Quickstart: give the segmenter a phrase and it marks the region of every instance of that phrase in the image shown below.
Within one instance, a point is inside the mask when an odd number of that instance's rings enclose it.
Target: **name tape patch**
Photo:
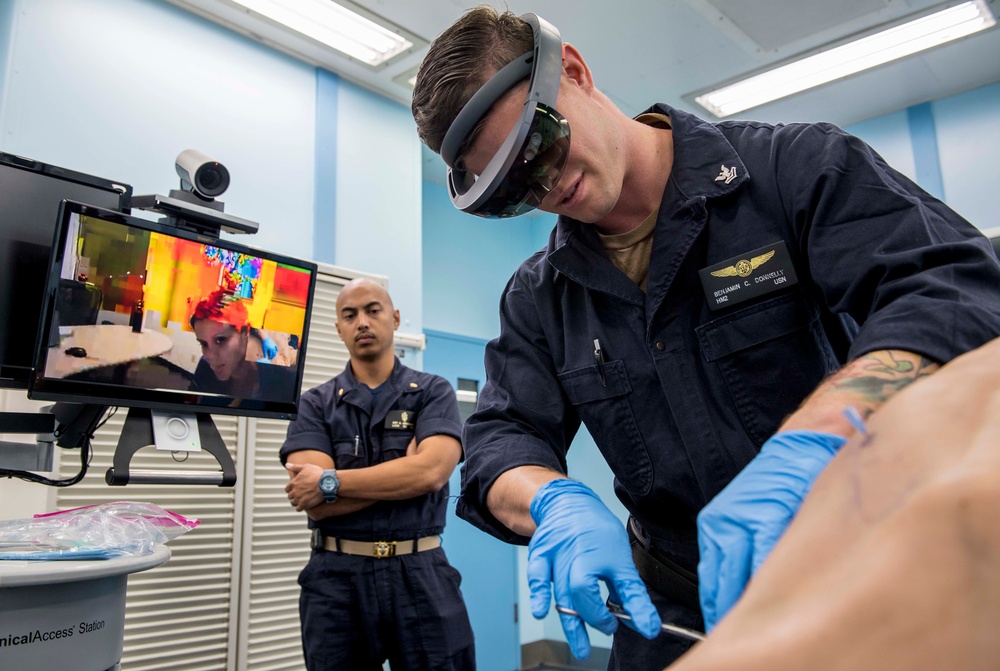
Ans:
[[[795,285],[798,281],[784,241],[778,241],[705,268],[699,271],[700,280],[711,311],[724,309],[751,299]]]
[[[395,411],[390,411],[387,415],[384,424],[384,429],[399,430],[413,430],[415,427],[416,414],[410,411],[400,410]]]

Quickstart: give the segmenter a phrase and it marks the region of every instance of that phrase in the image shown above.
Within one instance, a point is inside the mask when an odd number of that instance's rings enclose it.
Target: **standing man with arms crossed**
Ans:
[[[661,620],[690,628],[711,627],[734,603],[795,512],[813,480],[864,418],[898,390],[1000,333],[1000,267],[987,241],[967,222],[890,167],[862,141],[829,124],[710,123],[660,103],[633,120],[621,112],[597,87],[581,54],[543,19],[481,7],[467,13],[435,40],[418,74],[412,107],[421,139],[448,163],[450,196],[459,209],[486,217],[515,216],[536,207],[560,215],[547,248],[521,264],[501,296],[501,334],[486,347],[487,382],[463,435],[466,452],[459,515],[503,540],[529,544],[528,576],[534,616],[543,617],[554,597],[563,625],[570,647],[580,659],[590,655],[584,621],[615,636],[609,669],[662,669],[690,644],[659,632]],[[615,492],[631,514],[627,531],[589,488],[566,477],[566,451],[582,420],[615,474]],[[601,581],[633,620],[621,628],[601,599]]]
[[[444,378],[408,369],[394,357],[393,336],[400,319],[385,288],[363,277],[347,283],[337,298],[337,330],[351,356],[344,373],[301,395],[297,419],[291,423],[280,456],[291,476],[285,492],[295,509],[307,512],[313,533],[311,560],[299,576],[302,637],[308,671],[377,671],[387,659],[394,671],[466,671],[475,670],[474,640],[460,587],[460,574],[448,562],[439,540],[445,525],[449,477],[462,456],[460,418],[455,392]]]

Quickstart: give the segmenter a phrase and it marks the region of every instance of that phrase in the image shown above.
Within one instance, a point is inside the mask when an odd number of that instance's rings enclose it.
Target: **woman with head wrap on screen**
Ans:
[[[189,321],[203,353],[194,374],[195,390],[223,394],[240,399],[288,399],[294,396],[295,370],[289,367],[274,365],[261,365],[247,358],[247,351],[252,329],[249,323],[247,308],[242,300],[234,298],[222,290],[216,290],[197,304]]]

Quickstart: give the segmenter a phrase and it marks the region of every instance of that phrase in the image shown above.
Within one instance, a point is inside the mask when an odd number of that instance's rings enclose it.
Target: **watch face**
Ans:
[[[335,478],[329,475],[321,477],[319,481],[319,486],[322,490],[327,491],[332,490],[336,482]]]

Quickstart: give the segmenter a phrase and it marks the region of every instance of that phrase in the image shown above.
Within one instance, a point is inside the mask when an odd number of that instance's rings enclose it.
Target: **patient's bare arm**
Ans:
[[[868,420],[868,435],[852,439],[823,472],[784,537],[749,585],[743,597],[706,640],[671,667],[669,671],[776,671],[780,670],[857,671],[992,669],[1000,657],[1000,492],[1000,338],[948,364],[935,374],[903,390]]]

